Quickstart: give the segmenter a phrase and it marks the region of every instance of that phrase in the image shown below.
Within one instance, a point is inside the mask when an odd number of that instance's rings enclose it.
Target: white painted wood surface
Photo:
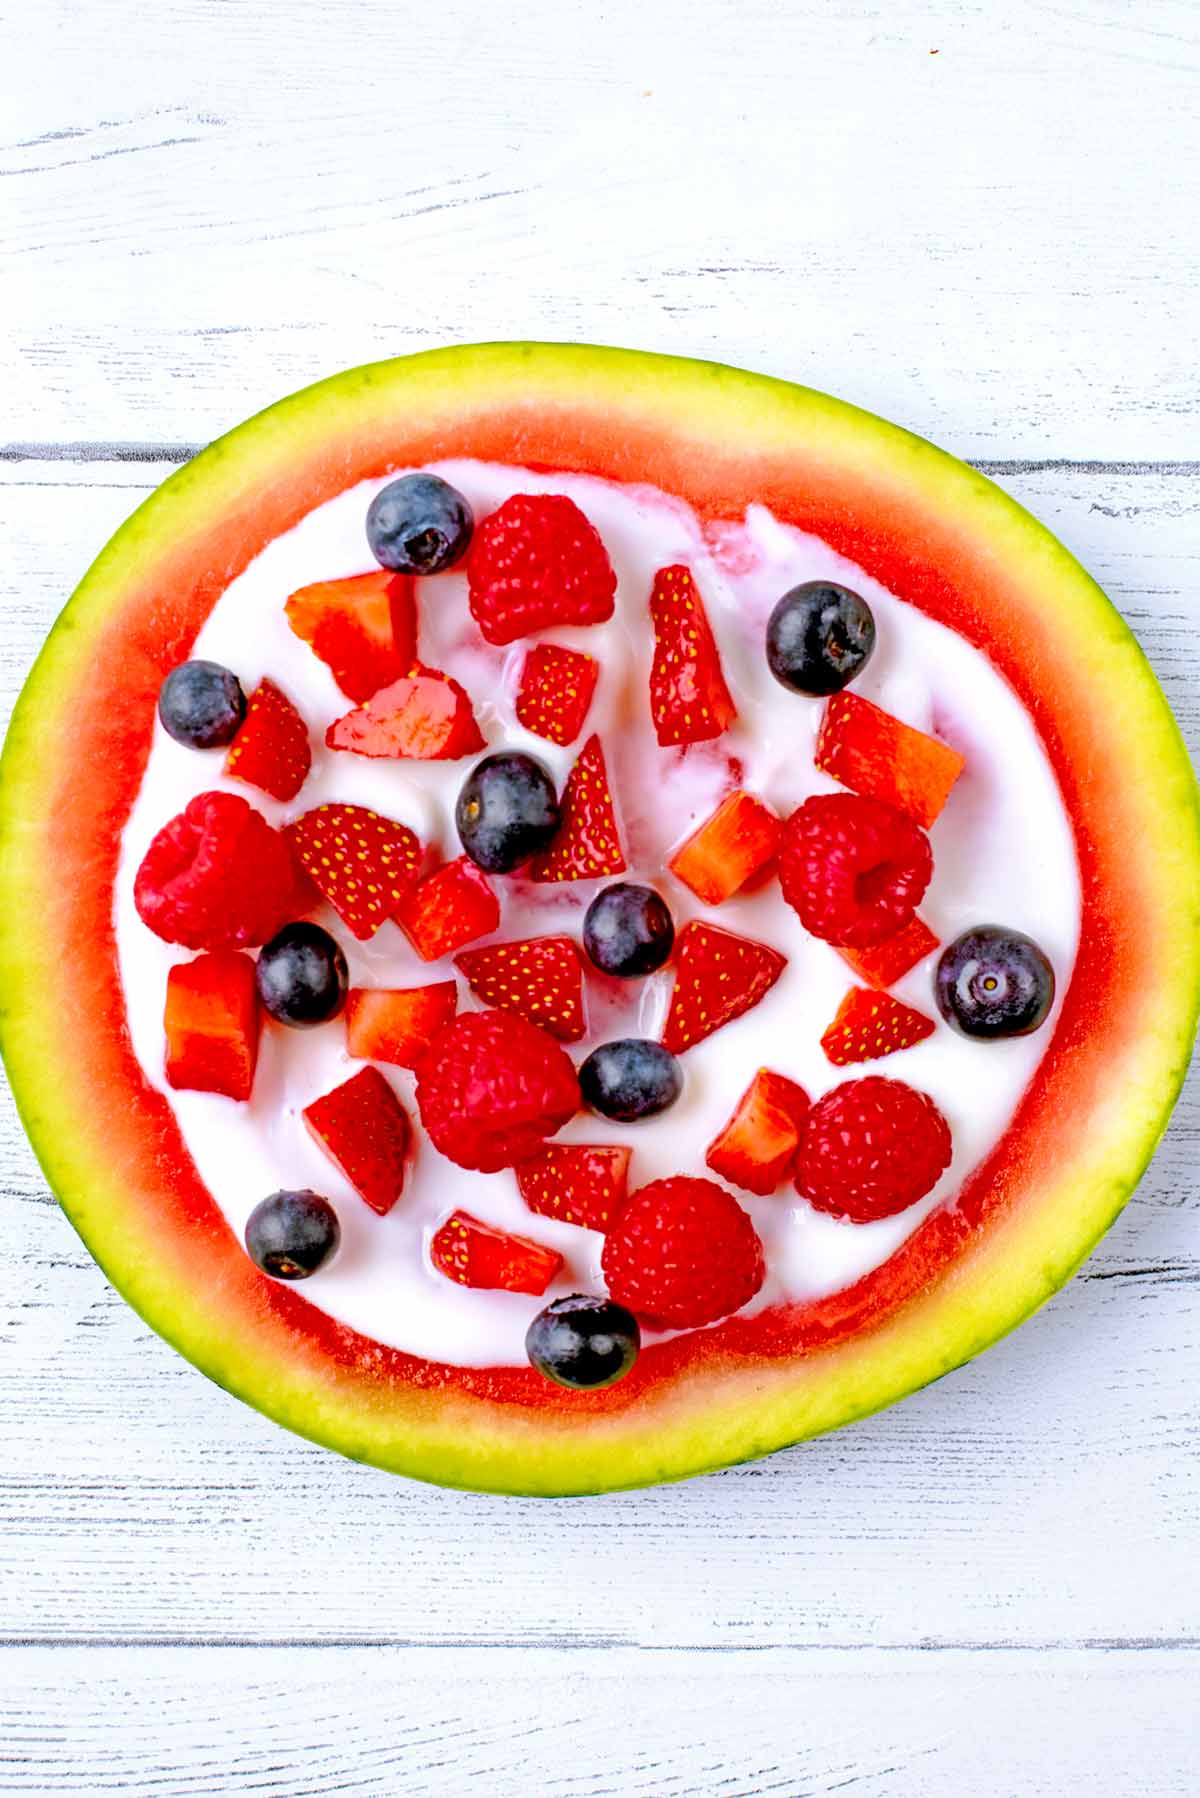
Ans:
[[[156,7],[43,0],[0,26],[1,434],[17,448],[0,463],[0,704],[5,714],[51,618],[81,569],[170,459],[280,393],[349,362],[460,336],[588,337],[720,356],[828,386],[980,459],[1094,569],[1143,639],[1193,745],[1200,740],[1200,390],[1194,330],[1200,269],[1200,18],[1189,0],[894,4],[529,0],[521,9],[336,0],[160,0]],[[866,1798],[1195,1794],[1200,1683],[1196,1549],[1200,1519],[1200,1083],[1193,1079],[1148,1180],[1088,1267],[1036,1320],[985,1358],[881,1417],[768,1462],[667,1491],[551,1505],[437,1493],[335,1460],[246,1411],[169,1353],[111,1293],[46,1192],[7,1100],[0,1112],[0,1792],[539,1794],[574,1798],[858,1792]]]

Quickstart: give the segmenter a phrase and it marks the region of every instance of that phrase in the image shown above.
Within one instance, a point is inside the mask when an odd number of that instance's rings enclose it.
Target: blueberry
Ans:
[[[778,601],[767,624],[766,651],[769,667],[780,684],[810,696],[827,696],[841,691],[865,667],[875,645],[875,622],[868,604],[854,591],[831,583],[815,581],[793,587]]]
[[[646,975],[660,968],[670,955],[675,935],[671,912],[655,889],[629,882],[618,882],[605,889],[593,900],[584,918],[583,939],[588,955],[602,972],[624,978]]]
[[[382,566],[405,574],[424,576],[440,573],[462,559],[469,546],[475,525],[472,510],[464,496],[439,476],[416,472],[391,482],[376,495],[367,511],[366,532],[371,552]]]
[[[325,1264],[336,1252],[341,1238],[338,1217],[329,1201],[311,1190],[279,1191],[260,1202],[251,1213],[245,1228],[245,1244],[249,1256],[262,1271],[280,1280],[297,1280],[307,1278]]]
[[[488,756],[474,768],[461,789],[456,806],[456,824],[464,852],[479,868],[492,873],[509,873],[549,846],[562,820],[553,780],[544,766],[531,755],[513,752]]]
[[[584,1102],[598,1114],[622,1122],[634,1121],[666,1111],[677,1099],[682,1089],[682,1071],[677,1058],[660,1043],[643,1039],[620,1039],[601,1045],[588,1056],[578,1071]]]
[[[1047,956],[1031,938],[1017,931],[990,925],[977,927],[962,934],[942,952],[935,973],[935,997],[940,1012],[951,1025],[969,1038],[996,1039],[1032,1034],[1045,1021],[1055,996],[1055,975]]]
[[[599,1389],[613,1384],[631,1370],[640,1350],[640,1329],[633,1314],[612,1300],[592,1296],[576,1295],[555,1300],[538,1314],[526,1333],[525,1346],[531,1365],[554,1383],[571,1389]]]
[[[320,926],[305,921],[287,925],[261,949],[256,968],[256,981],[259,998],[267,1014],[281,1024],[303,1029],[322,1024],[337,1015],[345,1004],[349,981],[345,955],[333,937]]]
[[[158,715],[165,729],[174,740],[188,747],[200,749],[223,747],[232,742],[245,718],[247,706],[245,695],[236,676],[228,669],[214,662],[198,659],[181,663],[167,675],[160,688],[158,700]]]

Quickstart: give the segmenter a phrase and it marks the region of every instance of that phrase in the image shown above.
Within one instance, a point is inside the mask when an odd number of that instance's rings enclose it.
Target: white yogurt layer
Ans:
[[[600,731],[621,819],[629,874],[660,886],[679,925],[701,914],[787,954],[785,974],[757,1008],[686,1053],[683,1097],[662,1117],[624,1127],[582,1112],[555,1140],[630,1144],[632,1185],[675,1173],[705,1174],[704,1154],[760,1066],[794,1077],[814,1097],[854,1074],[885,1073],[931,1093],[953,1130],[954,1161],[934,1193],[898,1217],[860,1226],[817,1213],[789,1186],[767,1199],[739,1193],[764,1242],[769,1277],[753,1308],[830,1294],[887,1260],[931,1209],[950,1198],[1003,1134],[1054,1030],[993,1044],[968,1042],[940,1021],[930,1039],[875,1064],[835,1070],[818,1042],[852,980],[837,952],[806,934],[775,884],[709,910],[666,872],[667,856],[735,784],[744,784],[785,815],[809,794],[838,789],[812,765],[822,703],[786,691],[767,670],[763,630],[774,601],[797,582],[828,578],[858,590],[875,611],[878,647],[853,689],[919,729],[934,730],[966,755],[966,767],[931,834],[936,872],[920,912],[944,943],[969,925],[998,922],[1030,933],[1048,953],[1064,993],[1077,949],[1081,897],[1072,834],[1053,772],[1022,703],[984,655],[817,541],[753,506],[744,521],[705,529],[688,506],[654,489],[457,460],[437,467],[483,516],[514,491],[568,493],[600,531],[618,576],[617,614],[607,625],[542,633],[598,657],[603,673],[584,734]],[[163,1081],[163,1004],[168,970],[182,955],[142,926],[133,904],[133,875],[153,835],[198,792],[220,787],[251,799],[275,823],[325,801],[358,802],[405,823],[446,856],[457,854],[453,801],[472,764],[367,760],[323,748],[326,725],[350,708],[326,668],[287,627],[283,604],[298,586],[369,570],[363,520],[379,480],[342,493],[271,544],[222,594],[192,650],[233,668],[247,691],[268,674],[294,699],[311,728],[315,765],[299,799],[285,806],[221,775],[223,752],[196,753],[173,742],[157,724],[146,775],[125,830],[114,906],[132,1045],[149,1081],[166,1094],[197,1170],[239,1237],[252,1206],[275,1189],[313,1187],[336,1203],[344,1237],[337,1259],[302,1287],[311,1302],[370,1338],[428,1358],[464,1365],[524,1364],[524,1331],[546,1299],[461,1288],[432,1269],[427,1243],[454,1207],[559,1249],[566,1267],[549,1295],[602,1290],[600,1235],[529,1214],[511,1173],[466,1172],[440,1156],[420,1131],[403,1197],[385,1219],[371,1213],[304,1130],[301,1109],[354,1072],[341,1020],[307,1033],[266,1026],[252,1101],[170,1090]],[[647,604],[655,570],[678,560],[690,565],[708,610],[740,719],[720,741],[683,750],[658,748],[646,703],[651,640]],[[498,650],[485,645],[468,613],[465,577],[454,572],[419,583],[422,659],[455,675],[472,695],[487,745],[532,751],[563,781],[579,746],[561,750],[520,729],[512,705],[525,643]],[[566,930],[578,939],[584,910],[601,882],[534,887],[519,876],[495,881],[505,909],[497,941]],[[672,982],[667,971],[642,982],[588,981],[590,1030],[578,1053],[609,1037],[659,1034]],[[451,977],[451,963],[422,964],[393,923],[361,945],[325,910],[318,916],[345,947],[354,984],[404,987]],[[935,1017],[929,960],[896,985],[896,995]],[[385,1069],[414,1121],[413,1075]],[[460,981],[463,1008],[476,1003]]]

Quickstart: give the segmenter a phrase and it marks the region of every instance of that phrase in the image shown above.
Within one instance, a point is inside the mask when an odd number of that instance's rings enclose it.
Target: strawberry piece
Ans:
[[[582,970],[578,949],[572,939],[565,936],[548,936],[529,940],[491,945],[459,954],[454,961],[475,994],[489,1006],[520,1015],[565,1043],[577,1041],[585,1034]]]
[[[821,1038],[821,1044],[828,1060],[836,1066],[883,1058],[929,1037],[935,1030],[935,1022],[919,1011],[902,1003],[886,993],[854,987],[847,992],[834,1019]]]
[[[417,617],[414,582],[407,576],[379,569],[366,575],[312,584],[293,593],[284,606],[288,624],[330,670],[342,693],[359,704],[404,674],[417,658]]]
[[[431,1260],[440,1273],[459,1284],[478,1289],[497,1289],[541,1296],[564,1264],[562,1255],[526,1238],[506,1233],[457,1209],[437,1231],[430,1245]]]
[[[459,683],[442,672],[416,664],[404,676],[374,694],[366,703],[336,720],[326,731],[327,746],[368,757],[425,760],[451,760],[475,753],[485,746],[469,697]]]
[[[678,1055],[756,1006],[780,977],[788,958],[769,947],[698,919],[686,924],[676,942],[676,979],[662,1040],[665,1047]]]
[[[565,747],[578,737],[591,704],[599,674],[599,666],[591,656],[552,644],[538,644],[528,652],[523,664],[515,707],[517,719],[530,732]]]
[[[868,948],[887,940],[909,925],[931,879],[934,864],[928,839],[909,816],[880,801],[847,794],[832,794],[809,797],[784,823],[779,855],[779,873],[783,895],[811,934],[838,947]]]
[[[226,776],[241,780],[283,801],[296,797],[312,766],[307,726],[295,706],[271,680],[264,679],[249,699],[246,717],[227,755],[223,770]]]
[[[815,757],[816,765],[842,784],[863,795],[891,805],[913,817],[926,830],[938,818],[965,763],[965,757],[945,743],[906,724],[854,693],[844,692],[829,699],[818,735]]]
[[[395,911],[415,879],[423,850],[413,831],[362,806],[333,803],[308,811],[286,828],[285,835],[298,862],[357,939],[368,940]]]
[[[601,878],[626,870],[603,753],[598,735],[588,738],[569,774],[561,798],[562,823],[548,852],[534,858],[528,867],[531,880],[542,883]]]
[[[610,1228],[602,1251],[602,1269],[611,1298],[656,1323],[679,1329],[701,1327],[742,1308],[760,1288],[766,1273],[763,1249],[750,1218],[730,1193],[710,1180],[682,1176],[654,1181],[628,1197]]]
[[[389,1212],[402,1193],[411,1135],[408,1117],[387,1080],[376,1068],[366,1067],[304,1109],[302,1116],[310,1134],[371,1209],[381,1216]]]
[[[541,1155],[519,1165],[515,1171],[521,1196],[531,1210],[569,1224],[604,1232],[626,1198],[631,1151],[628,1147],[572,1144],[548,1144]]]
[[[459,1166],[486,1172],[517,1165],[542,1153],[546,1138],[561,1128],[580,1107],[579,1081],[573,1064],[561,1046],[545,1031],[510,1013],[488,1011],[462,1013],[435,1036],[418,1072],[416,1095],[422,1122],[435,1147]]]
[[[879,990],[890,987],[938,947],[940,941],[921,919],[914,916],[902,930],[879,944],[864,948],[839,947],[838,953],[858,977]]]
[[[729,795],[718,808],[677,850],[668,864],[670,871],[706,904],[718,906],[768,866],[775,855],[782,827],[781,820],[762,802],[746,791],[737,791]]]
[[[222,1094],[233,1100],[244,1101],[251,1096],[258,1050],[260,1021],[256,996],[254,963],[250,956],[224,949],[172,967],[168,974],[164,1020],[166,1040],[165,1077],[173,1088]]]
[[[650,706],[658,741],[663,746],[698,742],[717,738],[736,720],[737,712],[723,675],[717,646],[700,596],[688,568],[678,563],[656,573],[649,609],[655,633],[655,647],[650,679]]]
[[[393,916],[420,957],[426,961],[438,960],[499,927],[501,914],[499,900],[483,872],[464,855],[431,872],[404,895]]]
[[[726,1180],[764,1197],[776,1192],[796,1155],[801,1130],[811,1105],[806,1092],[794,1082],[767,1069],[759,1069],[732,1116],[706,1153],[707,1166]]]
[[[817,1209],[858,1222],[868,1222],[900,1212],[930,1192],[951,1161],[952,1145],[949,1127],[931,1097],[895,1080],[871,1076],[835,1086],[813,1105],[803,1131],[796,1162],[795,1186]]]
[[[140,920],[159,937],[196,950],[264,944],[285,924],[310,908],[284,837],[267,824],[261,813],[238,795],[208,791],[197,796],[154,837],[135,875],[134,898]]]
[[[415,1070],[435,1034],[456,1015],[457,1007],[457,986],[452,980],[412,989],[352,988],[348,993],[345,1011],[348,1051],[355,1059],[385,1062]]]
[[[477,526],[468,559],[469,608],[487,642],[500,646],[533,632],[557,625],[593,625],[613,616],[616,577],[601,538],[579,507],[566,496],[517,494],[508,499]]]

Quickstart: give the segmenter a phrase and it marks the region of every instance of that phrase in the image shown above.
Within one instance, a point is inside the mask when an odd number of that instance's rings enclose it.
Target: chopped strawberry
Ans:
[[[528,940],[491,945],[459,954],[454,961],[475,994],[487,1005],[520,1015],[565,1043],[579,1040],[585,1032],[582,969],[578,948],[570,937],[548,936]]]
[[[756,1006],[781,976],[787,958],[772,948],[698,919],[685,925],[676,942],[676,979],[662,1040],[665,1047],[677,1055]]]
[[[312,584],[292,594],[284,607],[289,626],[329,668],[339,688],[352,700],[360,703],[404,674],[417,658],[417,617],[414,584],[410,577],[378,569],[366,575]]]
[[[166,1039],[165,1076],[172,1088],[223,1094],[233,1100],[245,1101],[251,1096],[257,1057],[260,1021],[256,997],[254,962],[250,957],[232,950],[221,950],[172,967],[168,974],[164,1022]]]
[[[804,1090],[794,1082],[767,1069],[759,1069],[732,1116],[706,1153],[707,1166],[727,1181],[763,1196],[776,1192],[794,1158],[810,1102]]]
[[[887,993],[854,987],[847,992],[833,1021],[821,1038],[822,1047],[829,1061],[837,1066],[883,1058],[929,1037],[935,1030],[935,1022],[919,1011],[900,1002]]]
[[[865,796],[881,800],[909,814],[927,830],[940,814],[965,763],[965,757],[939,739],[910,727],[865,699],[851,692],[842,692],[828,700],[818,737],[815,755],[816,765],[842,784]]]
[[[286,828],[285,834],[297,860],[357,939],[368,940],[395,911],[415,879],[423,850],[413,831],[362,806],[333,803],[308,811]]]
[[[764,803],[746,791],[737,791],[729,795],[718,808],[677,850],[668,865],[671,871],[705,903],[716,906],[723,902],[769,865],[776,852],[783,823]]]
[[[468,561],[469,607],[486,641],[500,646],[532,632],[557,625],[590,625],[605,621],[613,614],[616,578],[601,538],[579,507],[566,496],[514,494],[477,526]]]
[[[609,1293],[616,1302],[657,1323],[678,1329],[698,1328],[742,1308],[759,1290],[766,1274],[763,1248],[749,1216],[729,1192],[707,1179],[679,1176],[652,1182],[628,1197],[611,1225],[602,1253],[602,1266]]]
[[[542,1154],[546,1138],[556,1133],[579,1110],[580,1092],[576,1069],[563,1048],[546,1032],[515,1015],[497,1011],[463,1012],[435,1036],[418,1072],[416,1095],[422,1123],[435,1147],[457,1165],[487,1173],[518,1164]]]
[[[393,915],[422,960],[435,961],[498,929],[501,915],[499,900],[483,872],[464,855],[431,872],[405,894]]]
[[[327,746],[369,757],[426,760],[451,760],[475,753],[484,747],[470,699],[459,683],[444,673],[415,664],[408,673],[376,693],[366,703],[336,720],[326,731]]]
[[[302,1114],[310,1134],[371,1209],[382,1216],[389,1212],[400,1196],[405,1178],[405,1163],[412,1137],[408,1117],[385,1077],[374,1067],[363,1068],[341,1085],[311,1103]]]
[[[352,988],[348,994],[345,1011],[348,1051],[356,1059],[383,1062],[415,1070],[434,1036],[457,1012],[457,986],[452,980],[411,989]]]
[[[561,746],[569,745],[579,735],[591,704],[599,673],[599,666],[592,657],[554,644],[540,644],[531,648],[524,659],[515,709],[518,720],[529,731]]]
[[[436,1232],[429,1249],[434,1266],[450,1280],[474,1288],[496,1289],[542,1295],[563,1265],[563,1256],[526,1238],[506,1233],[457,1209]]]
[[[856,975],[873,987],[886,990],[938,947],[939,940],[921,919],[915,916],[900,932],[874,946],[858,949],[843,946],[837,951]]]
[[[569,1224],[604,1232],[626,1197],[631,1150],[627,1147],[572,1144],[547,1144],[542,1155],[520,1164],[515,1171],[521,1196],[531,1210]]]
[[[689,570],[679,563],[657,572],[649,606],[655,633],[655,647],[650,679],[650,706],[656,732],[660,745],[687,744],[717,738],[736,720],[737,712],[723,675],[717,646],[700,596]]]
[[[143,924],[161,938],[196,950],[263,944],[311,906],[311,895],[305,893],[284,836],[270,827],[260,812],[239,796],[222,792],[200,793],[155,835],[135,875],[134,903]]]
[[[289,800],[297,794],[311,770],[311,755],[307,727],[295,706],[271,680],[263,679],[249,700],[246,717],[226,757],[223,773],[258,788],[280,800]]]
[[[600,738],[594,734],[586,741],[566,781],[561,800],[562,823],[550,849],[530,862],[529,873],[534,882],[555,882],[599,878],[622,872],[626,869]]]

